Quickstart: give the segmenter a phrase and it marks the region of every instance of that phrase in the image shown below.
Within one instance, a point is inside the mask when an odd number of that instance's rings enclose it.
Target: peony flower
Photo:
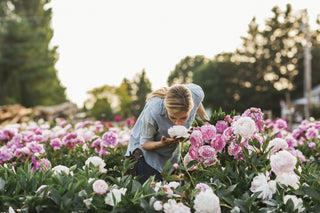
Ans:
[[[299,187],[299,181],[300,177],[296,174],[294,172],[290,172],[288,173],[282,173],[278,175],[277,176],[275,180],[275,181],[285,185],[288,186],[290,186],[297,190]]]
[[[252,118],[248,117],[240,117],[239,119],[232,124],[232,127],[234,134],[239,135],[243,138],[246,139],[250,137],[254,134],[256,130],[256,126],[255,123]]]
[[[102,140],[101,144],[106,147],[111,146],[115,146],[117,142],[117,134],[115,132],[108,130],[110,131],[108,131],[102,135]]]
[[[288,173],[293,171],[297,162],[297,159],[292,154],[287,151],[283,150],[284,151],[279,151],[279,152],[275,154],[270,156],[271,169],[275,174],[279,175],[282,173],[286,172]]]
[[[93,186],[92,186],[94,191],[98,194],[101,195],[106,193],[108,189],[108,185],[104,180],[98,179],[100,180],[96,180],[93,184]]]
[[[228,123],[225,121],[220,120],[219,122],[218,120],[215,126],[218,134],[219,133],[222,134],[223,133],[225,129],[229,127]]]
[[[190,141],[191,145],[195,147],[199,147],[203,145],[203,139],[202,134],[200,130],[195,130],[191,133],[190,137]]]
[[[208,145],[204,145],[204,146],[199,147],[198,152],[200,157],[206,158],[210,158],[212,156],[216,153],[214,148]]]
[[[13,156],[13,151],[12,153],[11,149],[8,149],[7,146],[3,145],[5,146],[0,147],[0,163],[2,163],[10,160]]]
[[[55,151],[61,148],[62,147],[62,143],[60,139],[59,138],[55,138],[51,140],[50,145],[53,147],[54,151]]]
[[[172,199],[169,199],[168,202],[167,202],[163,205],[164,211],[166,213],[191,213],[190,208],[186,206],[182,203],[181,202],[177,203],[176,200]]]
[[[250,191],[254,193],[259,192],[258,198],[262,198],[263,200],[267,200],[271,199],[273,195],[276,191],[276,181],[272,180],[270,180],[268,171],[265,176],[265,174],[261,173],[254,177],[252,182],[251,183]]]
[[[104,169],[105,165],[106,165],[103,159],[97,156],[92,156],[94,157],[90,157],[85,161],[85,165],[88,166],[89,166],[91,162],[94,166],[95,167],[99,167],[99,172],[104,173],[106,172],[106,169]]]
[[[212,125],[206,122],[207,123],[203,123],[205,124],[201,126],[201,130],[200,130],[202,134],[203,140],[207,142],[211,141],[214,137],[215,139],[216,131],[217,131],[215,127],[215,126]]]
[[[173,137],[180,138],[185,138],[189,137],[190,134],[188,133],[188,129],[185,127],[181,125],[176,125],[174,126],[169,128],[168,130],[168,134],[173,138]]]
[[[315,127],[312,127],[308,128],[308,129],[306,133],[306,137],[308,140],[312,140],[312,139],[317,137],[318,133],[318,131]]]
[[[211,145],[216,151],[221,152],[225,146],[227,142],[227,141],[224,135],[217,134],[215,138],[211,141]]]
[[[204,192],[208,190],[208,191],[213,192],[211,187],[208,185],[204,183],[198,183],[195,188],[196,189],[200,189],[200,192],[199,191],[196,195],[195,193],[195,197],[201,192]]]
[[[157,201],[154,202],[153,206],[156,211],[161,211],[163,207],[163,205],[162,201],[157,200]]]
[[[69,168],[65,166],[61,165],[57,165],[59,166],[56,166],[53,168],[52,169],[56,175],[59,174],[61,175],[63,173],[69,174],[69,172],[72,176],[73,174],[73,173],[69,171]]]
[[[308,145],[308,146],[310,149],[314,149],[316,145],[314,142],[310,142]]]
[[[196,213],[220,213],[221,211],[220,205],[220,201],[218,197],[211,191],[209,190],[204,190],[206,191],[202,191],[195,197],[194,204],[193,208],[194,208]]]
[[[272,140],[271,140],[268,145],[267,150],[271,149],[270,153],[273,154],[275,154],[277,151],[282,150],[286,150],[288,148],[288,144],[287,144],[286,140],[285,140],[281,138],[276,138]]]
[[[294,195],[285,195],[284,198],[284,204],[285,202],[285,205],[290,198],[293,202],[294,206],[294,210],[298,210],[298,213],[302,212],[306,209],[303,206],[303,200],[300,198],[298,198]]]
[[[191,158],[195,160],[196,159],[197,159],[199,155],[198,148],[196,147],[190,147],[188,153]]]
[[[113,206],[117,205],[117,203],[121,202],[121,196],[126,194],[127,188],[122,188],[118,189],[114,188],[116,189],[112,189],[107,195],[105,199],[105,203],[111,206]]]

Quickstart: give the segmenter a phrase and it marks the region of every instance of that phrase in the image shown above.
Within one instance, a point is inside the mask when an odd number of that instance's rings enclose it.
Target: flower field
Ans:
[[[53,123],[42,121],[0,126],[0,212],[195,212],[199,213],[218,212],[320,212],[320,150],[319,121],[303,121],[290,132],[287,122],[281,118],[274,120],[264,120],[261,110],[257,108],[250,108],[238,116],[233,113],[215,112],[208,121],[196,120],[188,131],[180,127],[170,129],[170,135],[186,138],[180,144],[181,163],[172,165],[168,162],[166,168],[162,173],[163,181],[157,183],[152,177],[141,186],[137,177],[128,176],[125,172],[135,164],[124,156],[133,124],[131,119],[112,126],[99,121],[85,121],[73,125],[59,118]]]

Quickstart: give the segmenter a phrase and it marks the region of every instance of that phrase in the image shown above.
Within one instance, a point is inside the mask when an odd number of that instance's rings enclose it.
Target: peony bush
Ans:
[[[183,138],[180,147],[181,163],[173,165],[168,162],[162,174],[164,180],[157,182],[151,177],[142,185],[138,182],[139,177],[132,177],[125,172],[136,163],[123,157],[130,135],[132,121],[121,122],[118,118],[116,126],[97,121],[86,121],[73,124],[59,118],[53,123],[42,121],[0,126],[0,212],[198,212],[309,212],[318,212],[320,208],[320,172],[319,168],[320,152],[319,137],[320,121],[303,121],[291,132],[285,119],[265,120],[260,108],[250,108],[236,116],[234,112],[227,114],[221,110],[213,114],[209,120],[196,120],[190,129],[175,125],[167,131],[171,136]]]

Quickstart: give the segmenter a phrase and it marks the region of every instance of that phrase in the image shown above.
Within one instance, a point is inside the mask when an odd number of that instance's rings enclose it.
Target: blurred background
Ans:
[[[228,113],[235,109],[238,114],[251,107],[260,107],[268,118],[282,117],[287,119],[290,125],[309,118],[320,119],[320,15],[320,4],[315,1],[266,1],[258,3],[252,0],[236,1],[155,1],[139,0],[135,1],[71,0],[66,1],[34,0],[1,0],[0,8],[0,124],[22,122],[31,119],[52,119],[63,117],[72,120],[86,119],[90,118],[108,121],[119,120],[138,116],[144,105],[147,94],[156,89],[178,83],[195,83],[200,85],[205,93],[204,105],[209,114],[220,109]]]

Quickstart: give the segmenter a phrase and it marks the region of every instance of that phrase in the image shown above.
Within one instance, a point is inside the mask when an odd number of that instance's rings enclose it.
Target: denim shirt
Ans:
[[[179,150],[178,144],[171,144],[168,146],[154,150],[147,151],[142,149],[141,146],[148,141],[160,141],[162,136],[170,137],[168,133],[168,129],[174,125],[168,117],[167,111],[164,104],[164,99],[157,97],[152,97],[146,104],[143,110],[139,116],[131,132],[129,143],[125,156],[129,156],[136,148],[140,148],[142,150],[145,160],[148,164],[159,172],[163,171],[164,166],[170,158],[171,164],[178,163],[180,155]],[[201,102],[203,101],[204,95],[203,91],[201,87],[195,84],[188,84],[185,86],[191,90],[194,106],[189,115],[188,120],[184,124],[185,128],[190,128],[191,125],[195,118],[197,109]]]

